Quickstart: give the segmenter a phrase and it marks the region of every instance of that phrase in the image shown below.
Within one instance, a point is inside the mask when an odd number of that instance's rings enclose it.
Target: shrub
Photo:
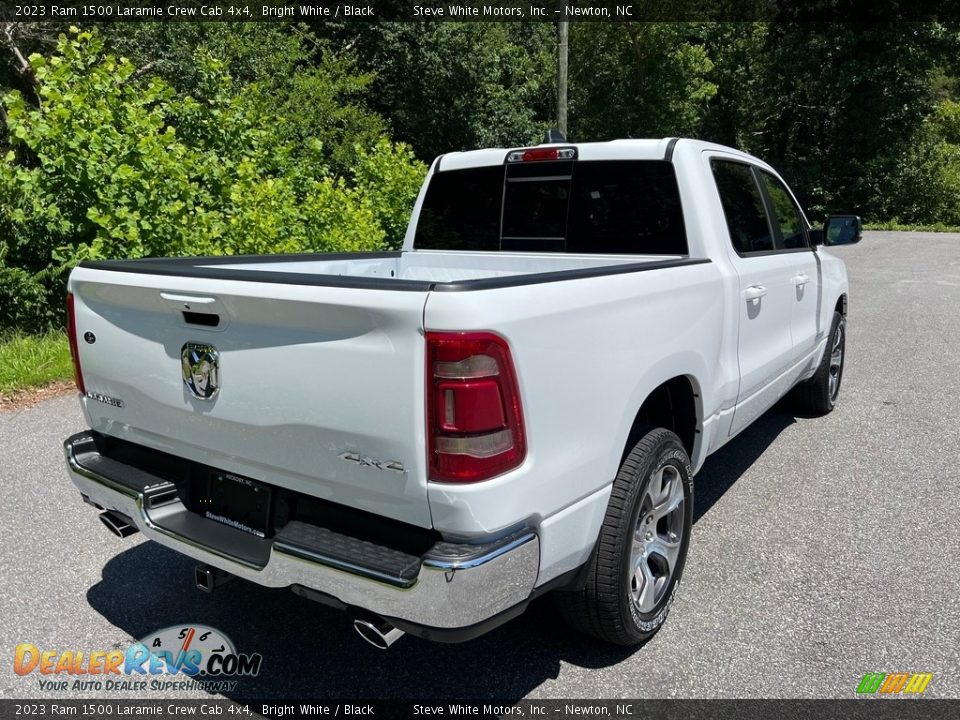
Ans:
[[[20,299],[0,316],[0,327],[19,327],[56,318],[60,307],[40,299],[55,295],[67,271],[83,259],[380,249],[399,245],[424,169],[407,148],[381,138],[369,148],[355,147],[356,164],[350,177],[333,176],[324,162],[325,150],[316,138],[292,140],[270,130],[273,122],[256,92],[232,82],[219,60],[202,51],[197,57],[199,97],[180,95],[166,80],[140,76],[131,62],[104,52],[102,39],[94,32],[72,31],[59,39],[56,53],[49,58],[34,54],[29,59],[37,89],[38,104],[32,105],[20,92],[9,92],[2,98],[11,146],[0,169],[0,230],[7,239],[1,292]]]

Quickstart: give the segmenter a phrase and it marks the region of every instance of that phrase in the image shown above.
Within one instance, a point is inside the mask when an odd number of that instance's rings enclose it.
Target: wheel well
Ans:
[[[842,316],[846,316],[847,312],[847,296],[844,294],[838,298],[835,308],[835,311],[840,312]]]
[[[688,454],[692,457],[698,422],[696,406],[697,394],[690,380],[685,376],[677,376],[660,385],[649,394],[636,415],[623,452],[623,458],[627,455],[640,436],[644,428],[662,427],[672,430],[680,439]]]

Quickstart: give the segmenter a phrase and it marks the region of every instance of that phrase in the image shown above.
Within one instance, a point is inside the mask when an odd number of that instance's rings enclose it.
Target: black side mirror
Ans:
[[[833,215],[828,217],[824,224],[822,233],[815,233],[824,246],[836,246],[853,244],[859,242],[862,237],[862,224],[860,218],[854,215]]]

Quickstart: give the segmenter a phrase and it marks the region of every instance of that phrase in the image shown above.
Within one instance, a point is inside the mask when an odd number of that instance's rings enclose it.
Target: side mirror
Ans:
[[[860,218],[854,215],[834,215],[828,217],[824,224],[822,233],[818,239],[826,246],[836,246],[853,244],[859,242],[862,237],[862,226]]]

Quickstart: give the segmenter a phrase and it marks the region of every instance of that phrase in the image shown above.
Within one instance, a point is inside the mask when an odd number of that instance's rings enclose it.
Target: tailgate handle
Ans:
[[[207,305],[216,303],[216,298],[208,297],[182,295],[164,292],[160,292],[161,299],[183,305],[186,309],[190,309],[192,305]]]

